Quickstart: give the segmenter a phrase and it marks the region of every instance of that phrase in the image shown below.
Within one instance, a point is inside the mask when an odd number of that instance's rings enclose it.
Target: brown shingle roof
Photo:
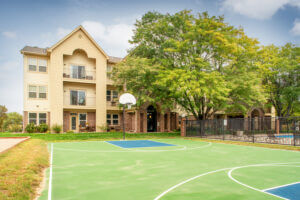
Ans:
[[[108,62],[111,63],[115,63],[115,64],[120,62],[124,59],[123,58],[117,57],[109,56],[109,58]]]
[[[21,48],[21,53],[30,53],[42,55],[47,55],[47,48],[41,48],[37,47],[25,46],[22,50]]]

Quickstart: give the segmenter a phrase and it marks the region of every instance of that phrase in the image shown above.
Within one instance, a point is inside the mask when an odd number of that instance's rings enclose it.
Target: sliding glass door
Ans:
[[[72,65],[71,68],[71,76],[72,78],[81,79],[85,79],[86,75],[85,66],[78,66]]]
[[[70,93],[70,104],[73,105],[86,105],[86,96],[85,91],[81,91],[71,90]]]

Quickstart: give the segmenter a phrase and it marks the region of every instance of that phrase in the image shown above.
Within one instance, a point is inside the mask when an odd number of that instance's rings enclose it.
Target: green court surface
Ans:
[[[204,142],[182,139],[154,139],[153,141],[176,145],[172,146],[134,148],[124,148],[102,141],[58,143],[49,144],[49,148],[52,152],[52,165],[47,174],[47,183],[40,199],[44,200],[91,199],[153,200],[164,199],[168,200],[187,199],[231,199],[284,199],[283,197],[277,196],[264,192],[265,189],[298,182],[300,181],[300,152],[282,150],[278,150],[256,147]]]

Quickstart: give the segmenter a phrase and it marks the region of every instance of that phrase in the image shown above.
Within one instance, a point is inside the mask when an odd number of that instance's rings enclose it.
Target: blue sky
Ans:
[[[122,57],[126,55],[126,50],[130,47],[127,41],[132,35],[132,31],[135,20],[141,18],[142,15],[148,11],[157,11],[163,13],[174,13],[184,9],[189,9],[194,13],[206,11],[211,15],[224,15],[225,21],[235,26],[241,26],[249,36],[256,38],[264,45],[274,44],[278,45],[282,45],[288,42],[300,45],[300,0],[128,0],[124,1],[120,0],[31,0],[0,0],[0,99],[0,105],[5,105],[10,112],[16,111],[22,113],[23,107],[23,79],[22,56],[19,50],[26,45],[42,47],[47,47],[51,46],[68,33],[79,25],[83,25],[99,44],[109,55]]]

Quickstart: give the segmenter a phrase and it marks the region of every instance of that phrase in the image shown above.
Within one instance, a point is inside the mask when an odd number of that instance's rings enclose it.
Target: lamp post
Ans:
[[[130,110],[131,106],[131,105],[135,105],[136,104],[136,100],[134,96],[132,94],[128,93],[125,93],[121,95],[119,101],[121,105],[122,103],[123,107],[123,123],[122,121],[123,127],[123,140],[125,140],[125,105],[127,105]]]

